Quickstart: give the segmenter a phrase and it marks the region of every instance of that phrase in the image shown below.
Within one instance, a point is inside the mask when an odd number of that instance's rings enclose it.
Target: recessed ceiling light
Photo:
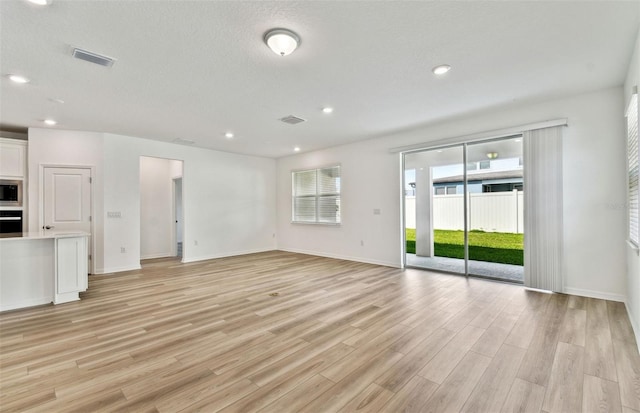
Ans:
[[[498,153],[496,152],[489,152],[486,154],[487,158],[492,159],[496,159],[498,157]]]
[[[11,74],[7,76],[10,80],[16,83],[23,84],[28,83],[30,80],[27,78],[23,76],[14,74]]]
[[[264,37],[264,41],[273,52],[281,56],[285,56],[290,54],[300,45],[300,39],[298,35],[291,31],[286,29],[274,29],[267,32]]]
[[[332,113],[334,109],[331,107],[325,107],[322,109],[323,113],[328,114]]]
[[[227,132],[226,131],[225,136],[228,139],[232,139],[234,136],[235,135],[231,132]]]
[[[25,0],[28,2],[39,6],[43,6],[51,4],[51,1],[53,0]]]
[[[298,146],[294,147],[294,151],[297,152],[299,152],[301,150],[300,147],[296,147]]]
[[[50,126],[53,126],[57,124],[57,121],[56,121],[52,119],[46,119],[45,118],[44,123]]]
[[[442,75],[450,71],[451,67],[450,65],[445,64],[434,67],[432,70],[434,74],[438,75]]]

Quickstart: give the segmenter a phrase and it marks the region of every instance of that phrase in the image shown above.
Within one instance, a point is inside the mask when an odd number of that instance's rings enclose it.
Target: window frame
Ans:
[[[294,224],[313,225],[336,226],[340,226],[342,223],[342,168],[341,164],[332,164],[314,168],[308,168],[291,170],[291,223]],[[340,183],[338,192],[319,194],[319,184],[318,175],[321,170],[338,168],[339,172]],[[339,207],[338,222],[324,222],[319,220],[319,200],[322,198],[328,198],[331,197],[337,197]],[[302,195],[296,196],[296,179],[296,174],[310,171],[314,171],[316,175],[315,183],[316,185],[315,193],[311,195]],[[315,221],[300,221],[295,219],[296,215],[296,199],[302,199],[305,198],[311,198],[315,199]]]

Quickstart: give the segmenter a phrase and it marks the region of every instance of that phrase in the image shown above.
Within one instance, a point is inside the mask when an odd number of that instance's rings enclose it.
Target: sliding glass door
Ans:
[[[421,151],[404,155],[405,175],[405,223],[406,245],[406,265],[410,266],[462,274],[466,274],[464,238],[465,229],[464,218],[464,146],[458,146]]]
[[[519,282],[523,281],[523,193],[524,189],[521,136],[462,144],[456,146],[430,149],[404,154],[406,266]]]

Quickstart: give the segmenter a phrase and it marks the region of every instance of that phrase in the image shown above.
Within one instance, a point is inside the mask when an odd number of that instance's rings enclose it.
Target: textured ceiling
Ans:
[[[119,1],[54,1],[49,7],[38,7],[19,0],[0,0],[0,70],[1,74],[0,123],[6,127],[43,127],[42,120],[52,116],[60,122],[56,128],[107,132],[167,141],[179,138],[195,141],[196,146],[240,153],[274,157],[291,154],[294,146],[300,146],[303,152],[374,137],[489,108],[537,101],[619,85],[623,83],[639,24],[640,2],[511,2],[379,2]],[[261,40],[266,30],[277,27],[289,28],[300,35],[303,44],[292,55],[282,58],[270,51]],[[104,68],[69,57],[73,45],[118,59],[113,68]],[[453,66],[451,73],[436,79],[430,69],[443,62]],[[33,80],[27,85],[15,85],[6,78],[7,73],[20,73]],[[308,121],[294,126],[277,121],[290,113]],[[331,116],[321,113],[325,104],[336,108]],[[224,132],[233,131],[235,139],[225,140]],[[64,99],[64,105],[51,99]]]

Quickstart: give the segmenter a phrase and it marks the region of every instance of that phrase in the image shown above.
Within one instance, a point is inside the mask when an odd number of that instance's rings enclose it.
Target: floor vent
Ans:
[[[85,50],[77,48],[73,48],[72,57],[92,63],[107,67],[111,67],[115,63],[114,59],[104,56]]]
[[[291,115],[279,119],[282,121],[282,122],[293,125],[304,122],[307,120]]]

